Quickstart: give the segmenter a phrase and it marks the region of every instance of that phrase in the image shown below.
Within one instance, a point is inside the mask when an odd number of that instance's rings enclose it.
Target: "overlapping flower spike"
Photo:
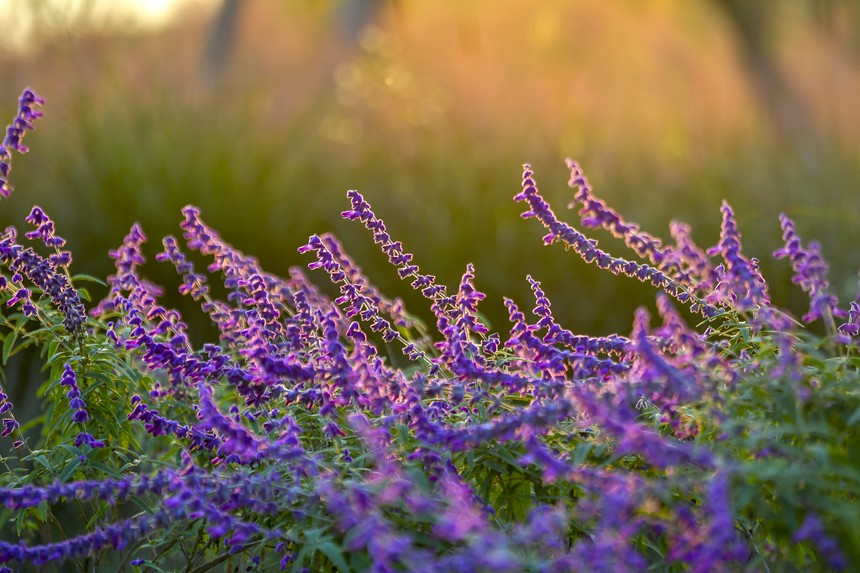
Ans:
[[[721,211],[723,216],[722,220],[720,240],[717,245],[707,250],[709,256],[720,254],[726,262],[715,269],[718,281],[712,293],[707,296],[706,300],[711,303],[729,305],[740,310],[770,306],[766,282],[759,271],[757,259],[745,257],[741,252],[741,236],[737,228],[733,210],[727,202],[723,201]]]
[[[704,337],[691,329],[672,305],[670,299],[663,295],[658,295],[656,302],[657,309],[664,322],[662,326],[655,331],[655,335],[664,343],[664,350],[673,354],[673,362],[683,368],[700,366],[713,378],[724,380],[729,387],[735,382],[739,374],[729,361],[723,356],[713,344],[706,343]],[[718,393],[713,393],[710,397],[715,400],[719,400]]]
[[[625,337],[614,334],[607,337],[592,337],[574,334],[560,326],[555,320],[551,310],[551,304],[545,293],[540,287],[540,282],[527,275],[527,279],[535,296],[536,304],[533,313],[541,319],[534,326],[534,330],[546,329],[547,333],[544,337],[544,343],[561,343],[578,352],[589,353],[624,354],[630,341]]]
[[[485,294],[475,289],[473,282],[475,277],[473,264],[469,263],[465,272],[462,277],[455,300],[455,310],[451,313],[454,320],[458,322],[463,329],[479,334],[488,335],[489,331],[485,325],[477,318],[477,306],[479,302],[485,298]]]
[[[205,432],[197,428],[182,424],[177,421],[169,419],[161,415],[158,410],[151,410],[142,400],[140,396],[134,395],[131,399],[132,410],[127,415],[128,420],[139,420],[144,423],[144,427],[152,436],[173,435],[185,442],[190,450],[199,450],[214,451],[221,445],[221,441],[213,432]]]
[[[0,498],[7,509],[21,509],[42,504],[54,505],[64,499],[85,501],[99,499],[114,505],[128,499],[151,495],[162,496],[173,493],[151,512],[117,522],[62,542],[33,546],[0,542],[0,563],[32,563],[38,565],[78,558],[107,547],[121,549],[136,539],[146,537],[158,528],[168,526],[173,522],[205,519],[213,537],[229,537],[226,541],[227,547],[241,547],[252,536],[277,540],[284,536],[279,529],[265,529],[237,518],[229,512],[239,509],[245,509],[262,514],[272,514],[290,498],[281,476],[275,473],[262,477],[246,474],[212,474],[200,472],[192,466],[181,471],[165,470],[150,476],[130,476],[125,478],[55,484],[43,487],[27,486],[14,490],[0,489]]]
[[[59,250],[67,243],[64,238],[55,235],[55,227],[54,223],[48,215],[38,206],[34,206],[26,219],[26,221],[37,227],[35,231],[26,232],[25,237],[32,240],[38,239],[50,248],[54,249],[55,252],[50,255],[48,259],[56,268],[67,268],[72,261],[71,252]]]
[[[522,347],[530,358],[531,364],[522,366],[537,373],[542,373],[544,380],[566,381],[568,371],[572,374],[572,380],[579,380],[592,377],[600,379],[625,372],[629,368],[628,364],[600,356],[609,355],[621,351],[615,340],[578,337],[557,327],[552,316],[549,302],[539,284],[529,275],[527,278],[535,295],[536,305],[532,312],[539,318],[538,324],[526,325],[522,315],[512,301],[506,301],[511,320],[515,325],[512,331],[512,340]],[[572,350],[566,350],[553,345],[560,340],[556,336],[567,340],[561,343]],[[538,337],[535,333],[545,329],[549,333],[542,338]],[[513,332],[518,332],[516,339]]]
[[[602,227],[610,232],[617,238],[623,239],[626,245],[642,258],[649,260],[651,264],[665,272],[670,273],[674,270],[671,265],[674,261],[671,247],[664,247],[660,239],[640,230],[639,225],[627,222],[601,199],[595,197],[589,184],[578,163],[569,158],[565,162],[570,172],[569,186],[576,191],[574,195],[574,202],[569,203],[568,208],[574,208],[578,202],[583,207],[578,211],[584,227]]]
[[[691,310],[710,316],[718,315],[718,310],[710,304],[692,299],[688,291],[679,283],[663,272],[651,266],[613,257],[597,247],[597,241],[590,239],[569,225],[560,221],[547,203],[538,192],[530,165],[525,164],[523,174],[523,190],[513,198],[517,201],[525,201],[529,208],[521,216],[525,218],[537,218],[549,232],[543,239],[545,244],[550,244],[556,241],[560,241],[580,255],[585,262],[594,264],[599,268],[610,271],[614,274],[622,274],[656,286],[683,303],[691,302]]]
[[[160,293],[156,288],[138,276],[137,267],[144,262],[141,247],[146,238],[139,226],[135,225],[126,237],[122,246],[110,253],[116,261],[117,272],[109,277],[110,293],[96,308],[101,312],[119,311],[122,323],[126,326],[126,331],[116,334],[117,340],[130,350],[141,349],[143,362],[154,371],[162,370],[167,372],[173,387],[188,386],[193,387],[196,382],[211,376],[224,376],[248,399],[261,400],[265,391],[250,385],[251,373],[235,366],[214,344],[208,348],[209,358],[204,360],[194,356],[185,332],[186,327],[177,311],[166,309],[158,304],[156,298]],[[154,398],[171,394],[172,388],[163,389],[156,387],[149,394]]]
[[[383,314],[390,316],[395,326],[408,327],[414,326],[414,321],[405,315],[402,299],[391,300],[383,296],[380,292],[367,278],[360,268],[346,253],[342,245],[334,235],[327,233],[320,236],[321,239],[328,248],[332,256],[344,272],[349,283],[357,286],[364,295],[371,299],[374,306]]]
[[[59,271],[54,262],[65,262],[65,257],[59,259],[47,259],[38,254],[31,248],[25,248],[16,242],[17,234],[13,228],[9,228],[0,238],[0,261],[13,271],[13,282],[20,282],[20,277],[25,277],[36,287],[48,296],[63,316],[63,323],[67,332],[74,337],[81,337],[86,320],[86,311],[78,293],[74,288],[67,274]],[[21,288],[15,296],[21,300],[25,300],[24,308],[26,314],[33,316],[35,309],[25,301],[29,300],[30,290]]]
[[[369,323],[372,331],[381,333],[385,342],[391,342],[400,336],[396,328],[387,320],[383,317],[381,311],[375,301],[367,293],[362,283],[356,284],[350,281],[344,269],[333,253],[330,245],[319,236],[314,235],[309,238],[309,243],[298,249],[302,253],[313,251],[317,257],[317,261],[309,264],[309,268],[314,269],[321,268],[325,270],[334,284],[339,285],[342,295],[333,302],[339,305],[345,305],[346,318],[351,318],[357,315],[364,321]]]
[[[70,499],[85,501],[100,499],[117,504],[129,499],[150,494],[157,495],[176,490],[178,485],[195,488],[201,493],[205,492],[224,505],[224,509],[255,506],[269,513],[273,507],[271,503],[291,487],[288,479],[275,472],[264,475],[242,472],[205,472],[190,462],[184,468],[159,470],[153,474],[130,475],[120,478],[107,478],[100,480],[88,480],[64,483],[58,482],[44,486],[26,485],[16,488],[0,488],[0,505],[11,510],[18,510],[37,506],[43,503],[54,505]]]
[[[561,423],[574,417],[578,412],[576,401],[568,393],[558,393],[553,399],[542,402],[535,401],[532,405],[515,413],[499,415],[489,422],[453,429],[440,429],[438,433],[439,445],[443,445],[446,450],[453,452],[468,451],[483,444],[495,441],[504,442],[515,440],[525,441],[544,434]]]
[[[23,91],[19,99],[18,112],[12,123],[7,126],[6,133],[0,149],[0,196],[9,197],[13,189],[8,182],[8,176],[11,169],[11,151],[14,150],[22,154],[26,153],[29,149],[21,143],[27,131],[34,129],[34,121],[43,116],[42,112],[36,110],[34,106],[44,104],[44,100],[38,96],[34,91],[28,88]]]
[[[695,368],[684,368],[682,364],[676,365],[656,349],[649,335],[649,315],[646,309],[640,307],[635,314],[633,333],[631,337],[637,360],[632,361],[633,367],[629,375],[633,387],[640,396],[669,415],[673,414],[676,406],[681,403],[691,403],[699,400],[705,390],[704,384],[697,374]]]
[[[807,249],[803,248],[801,240],[795,229],[793,221],[784,214],[780,214],[779,218],[783,234],[784,246],[773,253],[773,257],[780,258],[788,257],[792,268],[796,272],[791,280],[809,294],[810,300],[810,310],[801,318],[808,323],[818,319],[823,319],[835,329],[834,318],[839,317],[845,317],[846,313],[838,307],[838,300],[836,296],[828,293],[829,283],[826,277],[828,270],[828,266],[821,255],[819,242],[814,241],[810,242]]]
[[[123,240],[122,244],[119,248],[109,251],[109,255],[115,262],[116,272],[108,277],[109,292],[105,298],[91,310],[91,315],[100,316],[115,311],[119,311],[123,321],[130,326],[139,326],[142,319],[140,312],[129,297],[135,294],[143,299],[145,294],[151,297],[152,293],[146,293],[145,287],[138,275],[136,269],[146,261],[142,251],[142,244],[148,239],[139,224],[135,223]],[[128,318],[137,318],[134,322]]]
[[[218,450],[219,458],[213,459],[213,462],[223,461],[227,463],[249,464],[267,458],[288,462],[292,465],[296,472],[312,472],[314,468],[302,445],[290,445],[288,440],[279,440],[271,441],[264,437],[259,436],[246,427],[222,413],[213,399],[213,389],[207,384],[201,382],[198,386],[199,405],[197,430],[214,431],[221,440]]]
[[[270,294],[270,301],[282,306],[282,315],[290,315],[295,310],[293,297],[299,287],[290,280],[285,280],[269,273],[264,272],[255,258],[246,255],[221,239],[218,233],[202,221],[199,209],[189,205],[182,210],[185,219],[181,224],[188,247],[214,259],[207,269],[211,272],[220,271],[224,276],[224,286],[230,291],[229,300],[240,302],[255,294],[249,290],[250,284],[246,280],[253,275],[261,276],[266,289]],[[244,329],[244,308],[240,305],[228,310],[228,306],[212,301],[208,301],[217,309],[211,309],[207,305],[206,312],[212,310],[218,315],[216,323],[222,331],[222,335],[226,341],[234,340],[233,329]]]
[[[717,284],[716,272],[713,264],[707,255],[692,239],[690,226],[685,223],[672,220],[670,224],[670,233],[677,243],[667,256],[680,270],[679,281],[691,284],[697,293],[706,294],[711,292]]]
[[[162,241],[164,250],[156,256],[156,260],[160,262],[168,261],[173,264],[182,279],[182,283],[179,287],[180,294],[191,296],[193,300],[199,301],[207,296],[209,292],[209,287],[207,283],[207,278],[205,274],[195,272],[194,264],[190,262],[180,248],[175,237],[171,236],[165,236]]]

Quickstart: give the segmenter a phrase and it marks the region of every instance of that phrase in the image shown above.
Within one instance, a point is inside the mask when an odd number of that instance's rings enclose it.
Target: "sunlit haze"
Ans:
[[[92,29],[117,31],[153,31],[164,27],[184,10],[207,8],[215,4],[217,0],[48,0],[33,3],[29,0],[0,0],[0,9],[4,22],[4,34],[0,36],[0,49],[23,50],[31,48],[33,40],[38,37],[73,36]]]

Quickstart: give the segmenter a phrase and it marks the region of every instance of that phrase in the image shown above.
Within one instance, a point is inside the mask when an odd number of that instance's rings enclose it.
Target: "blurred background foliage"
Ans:
[[[222,236],[278,274],[310,261],[295,251],[313,233],[334,231],[384,293],[404,296],[411,311],[429,318],[425,303],[409,294],[361,226],[340,221],[347,189],[360,190],[422,268],[455,287],[468,261],[477,264],[477,287],[490,294],[483,308],[495,328],[506,329],[502,295],[531,308],[526,273],[543,282],[561,322],[576,331],[597,334],[628,331],[635,306],[654,303],[652,288],[594,271],[558,246],[543,247],[536,222],[520,220],[512,197],[520,189],[521,163],[532,162],[540,187],[563,218],[578,225],[577,215],[564,209],[571,197],[563,158],[579,160],[599,196],[652,234],[668,238],[668,223],[673,218],[691,223],[700,246],[717,242],[722,198],[735,206],[748,255],[759,257],[776,301],[802,314],[805,294],[788,286],[789,266],[769,256],[780,244],[779,211],[794,217],[802,237],[819,239],[833,268],[832,281],[843,302],[855,296],[860,255],[860,7],[850,0],[725,0],[653,1],[403,0],[204,0],[137,2],[137,11],[123,11],[124,2],[0,0],[4,32],[0,55],[0,121],[11,121],[20,89],[29,85],[47,100],[44,118],[26,141],[33,152],[15,159],[11,180],[17,192],[0,207],[0,224],[20,226],[34,202],[54,217],[75,255],[74,270],[104,277],[113,268],[106,251],[118,245],[134,220],[150,235],[150,260],[164,234],[179,234],[180,207],[194,203]],[[151,263],[148,277],[168,286],[168,302],[183,307],[171,266]],[[591,234],[616,255],[629,256],[614,239],[599,232]]]

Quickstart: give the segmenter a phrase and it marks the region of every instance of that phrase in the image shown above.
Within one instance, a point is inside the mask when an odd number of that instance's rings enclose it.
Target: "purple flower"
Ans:
[[[84,432],[80,432],[76,437],[74,443],[76,447],[80,448],[84,445],[86,445],[93,449],[106,447],[103,441],[95,439],[91,434]]]
[[[25,237],[32,240],[37,239],[41,240],[46,246],[53,248],[59,248],[65,246],[66,242],[63,238],[55,235],[55,226],[53,221],[39,206],[34,206],[25,220],[36,227],[35,231],[26,232]]]
[[[2,421],[3,425],[3,429],[0,433],[0,437],[5,437],[9,435],[20,427],[19,423],[15,419],[11,418],[4,418]]]
[[[26,316],[34,316],[37,314],[37,310],[31,299],[31,293],[29,289],[25,288],[19,288],[12,297],[9,298],[6,303],[7,307],[11,307],[20,302],[22,303],[21,307]]]
[[[837,307],[838,301],[834,295],[828,293],[829,283],[826,278],[828,266],[821,255],[820,244],[814,241],[810,242],[807,249],[803,248],[800,237],[795,231],[793,221],[784,214],[780,214],[779,219],[783,233],[784,247],[772,253],[774,257],[779,258],[788,257],[792,268],[796,272],[791,280],[809,294],[810,300],[810,310],[801,318],[808,323],[821,317],[832,323],[834,317],[846,316],[844,312]]]
[[[682,302],[689,302],[691,298],[686,288],[662,271],[651,266],[637,263],[620,258],[616,258],[597,248],[597,242],[559,220],[549,205],[538,192],[531,168],[527,163],[523,168],[523,178],[522,191],[515,196],[514,200],[527,202],[528,210],[521,214],[521,218],[537,218],[550,233],[543,237],[544,243],[548,245],[558,241],[573,249],[586,262],[616,274],[621,274],[652,284]],[[711,305],[696,301],[692,301],[691,309],[709,316],[718,312]]]
[[[582,205],[579,213],[584,227],[602,227],[612,233],[615,237],[623,239],[628,246],[642,258],[647,259],[660,270],[667,271],[671,270],[664,262],[670,259],[671,249],[663,246],[661,240],[647,233],[641,231],[636,223],[628,223],[602,200],[594,196],[591,188],[578,163],[568,158],[566,164],[570,172],[569,186],[576,190],[574,197],[575,201],[570,203],[568,207],[572,208],[578,203]]]
[[[72,416],[72,420],[77,423],[86,423],[89,419],[89,415],[86,409],[86,405],[82,397],[78,387],[76,374],[68,362],[66,363],[61,377],[60,384],[69,388],[67,395],[70,401],[70,407],[73,412]]]
[[[757,259],[746,258],[741,252],[741,236],[737,228],[733,210],[727,202],[723,201],[721,209],[723,217],[719,244],[707,250],[709,256],[722,255],[726,265],[721,265],[715,270],[718,281],[712,293],[705,298],[709,302],[730,305],[742,310],[769,305],[769,297],[765,280],[759,272]]]
[[[82,335],[86,317],[86,311],[78,293],[73,287],[67,273],[59,271],[53,262],[39,255],[31,248],[25,248],[17,243],[14,230],[7,230],[6,234],[0,237],[0,261],[6,264],[14,273],[13,282],[20,282],[24,276],[46,294],[63,315],[63,322],[67,332],[76,337]],[[35,308],[25,302],[24,307],[25,314],[35,315]]]
[[[696,245],[691,236],[691,229],[689,225],[676,221],[670,221],[670,233],[677,243],[667,254],[667,264],[675,264],[679,269],[679,280],[685,284],[690,284],[700,293],[709,293],[714,287],[717,281],[714,266],[705,252]]]
[[[820,519],[811,510],[807,514],[801,527],[794,533],[793,540],[796,542],[809,541],[817,548],[830,567],[836,570],[843,570],[847,567],[848,563],[838,544],[831,536],[826,533],[824,526]]]
[[[9,197],[13,189],[8,183],[8,175],[11,170],[11,150],[15,150],[22,154],[27,152],[28,148],[23,145],[22,141],[26,131],[34,129],[34,120],[42,116],[41,112],[35,110],[34,106],[44,104],[44,100],[39,97],[31,89],[27,88],[23,92],[19,99],[18,113],[12,123],[7,126],[5,138],[0,146],[0,196]]]

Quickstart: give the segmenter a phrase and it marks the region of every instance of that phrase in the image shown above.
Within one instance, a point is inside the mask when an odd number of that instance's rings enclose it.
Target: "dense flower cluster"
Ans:
[[[615,257],[556,215],[537,190],[532,169],[525,165],[519,201],[548,231],[544,243],[561,242],[597,267],[651,283],[658,289],[656,327],[647,308],[636,311],[629,335],[586,336],[560,326],[539,280],[527,276],[534,300],[530,314],[507,298],[508,331],[493,332],[480,318],[476,269],[470,264],[452,290],[421,270],[358,191],[349,191],[350,208],[342,217],[364,224],[401,277],[428,300],[437,327],[432,334],[396,300],[383,296],[332,234],[314,235],[300,248],[340,291],[333,300],[320,292],[300,268],[278,278],[221,238],[191,205],[183,210],[183,241],[166,236],[156,260],[173,266],[180,277],[179,292],[195,300],[217,330],[217,340],[195,348],[183,315],[161,303],[162,290],[143,277],[145,233],[136,223],[111,257],[116,261],[105,298],[87,316],[66,270],[71,260],[47,215],[35,207],[27,220],[37,228],[26,235],[55,251],[47,258],[17,244],[13,228],[0,241],[5,301],[41,323],[28,337],[43,341],[52,368],[45,399],[59,386],[67,399],[51,401],[40,438],[23,436],[6,394],[0,391],[5,436],[15,433],[23,465],[2,475],[0,505],[17,516],[17,540],[0,542],[0,565],[142,567],[203,571],[226,561],[254,570],[478,572],[565,571],[735,571],[800,559],[799,566],[845,569],[860,558],[852,528],[826,514],[833,503],[855,503],[858,404],[822,422],[815,400],[837,405],[836,392],[858,379],[848,361],[807,376],[793,323],[773,308],[756,260],[743,255],[733,211],[724,203],[721,241],[709,250],[697,247],[686,224],[672,222],[674,246],[638,229],[595,196],[576,162],[567,162],[585,227],[601,227],[621,238],[644,263]],[[847,315],[849,321],[825,343],[843,353],[853,352],[860,305],[842,312],[828,288],[818,247],[803,248],[791,222],[783,216],[784,250],[813,306],[805,320]],[[85,529],[63,527],[61,510],[73,507],[89,521]],[[706,331],[689,326],[672,300],[705,317]],[[27,106],[13,149],[41,101],[27,91]],[[827,423],[841,431],[835,453],[822,450]],[[750,405],[764,387],[775,397],[761,410]],[[815,464],[840,463],[839,471],[813,473]],[[22,285],[25,278],[47,296],[37,297]],[[199,258],[209,259],[205,272],[196,271]],[[761,326],[783,329],[770,336]]]

